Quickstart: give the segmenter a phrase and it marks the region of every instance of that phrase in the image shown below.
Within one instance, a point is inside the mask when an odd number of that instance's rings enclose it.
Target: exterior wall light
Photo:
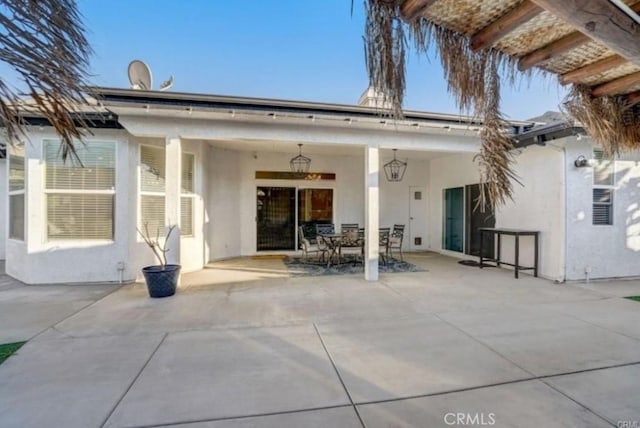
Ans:
[[[580,168],[589,166],[589,162],[586,158],[585,156],[581,155],[579,156],[578,156],[574,162],[574,164],[576,168]]]
[[[403,162],[396,159],[396,153],[397,149],[393,149],[394,155],[394,159],[383,166],[387,180],[391,182],[397,182],[402,181],[407,167],[407,162]]]

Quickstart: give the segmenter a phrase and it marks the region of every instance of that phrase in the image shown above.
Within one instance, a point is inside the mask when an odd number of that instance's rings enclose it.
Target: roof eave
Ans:
[[[565,138],[570,136],[585,135],[585,131],[583,127],[567,122],[562,122],[533,129],[524,133],[513,137],[512,140],[514,148],[523,148],[534,145],[543,146],[549,141]]]
[[[352,116],[380,117],[385,115],[385,111],[380,109],[362,106],[273,99],[198,94],[177,92],[145,91],[119,88],[91,87],[86,90],[107,108],[113,102],[130,103],[141,103],[174,105],[183,107],[192,106],[223,108],[230,110],[238,109],[279,112],[277,111],[295,112],[307,114],[326,114]],[[403,120],[425,120],[481,126],[483,122],[476,118],[468,116],[407,110],[404,114]],[[527,121],[509,121],[510,125],[516,127],[525,127],[533,124]]]

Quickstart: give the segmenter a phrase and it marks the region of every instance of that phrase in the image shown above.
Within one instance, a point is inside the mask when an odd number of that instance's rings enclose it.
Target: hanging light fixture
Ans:
[[[301,152],[302,144],[298,144],[299,148],[299,155],[295,156],[290,161],[290,165],[291,171],[300,174],[304,174],[308,172],[310,167],[311,159],[307,157],[303,156]]]
[[[397,182],[402,181],[404,175],[407,167],[407,162],[403,162],[396,159],[396,153],[397,149],[393,149],[394,155],[393,160],[389,162],[384,165],[384,169],[387,180],[391,182]]]

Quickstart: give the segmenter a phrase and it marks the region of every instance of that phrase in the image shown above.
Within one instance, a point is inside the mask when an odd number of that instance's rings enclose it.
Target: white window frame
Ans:
[[[27,172],[27,167],[26,148],[22,144],[23,155],[22,153],[24,172],[24,176],[22,189],[15,190],[11,190],[10,187],[11,157],[16,155],[14,153],[15,148],[11,145],[7,144],[5,154],[6,152],[7,168],[6,172],[7,198],[7,212],[6,235],[7,239],[18,242],[26,242],[27,226],[26,222],[27,216],[27,207],[26,192],[28,175]],[[18,196],[23,195],[23,239],[16,238],[11,236],[11,215],[10,208],[11,204],[10,202],[11,196]]]
[[[595,184],[597,162],[603,162],[597,159],[596,152],[600,152],[604,155],[602,149],[596,147],[592,149],[593,161],[593,176],[592,183],[591,202],[592,226],[601,227],[614,226],[615,220],[615,207],[616,173],[616,165],[615,156],[613,156],[609,159],[602,159],[611,162],[612,172],[611,171],[612,179],[612,184],[607,185],[603,184]],[[610,206],[610,218],[611,222],[608,224],[595,224],[593,215],[594,211],[594,205],[606,205]],[[595,202],[593,198],[593,190],[597,189],[610,190],[611,200],[609,204]]]
[[[96,189],[92,190],[62,189],[48,189],[46,182],[47,166],[46,162],[45,145],[48,142],[61,142],[61,140],[53,138],[46,138],[41,141],[41,146],[43,170],[42,185],[44,196],[43,204],[44,238],[45,242],[52,242],[64,244],[69,243],[93,244],[94,243],[111,243],[115,242],[116,228],[116,199],[118,176],[118,142],[113,140],[86,140],[83,142],[90,146],[93,143],[108,143],[113,144],[114,152],[114,186],[108,190],[100,190]],[[112,195],[113,200],[112,215],[112,238],[107,238],[49,238],[47,219],[48,219],[48,194],[60,194],[107,195]],[[76,141],[76,144],[83,144]]]
[[[138,186],[138,215],[137,224],[138,229],[144,233],[144,225],[142,222],[142,202],[143,196],[149,196],[162,197],[165,204],[166,204],[166,147],[160,145],[146,144],[138,144],[138,172],[137,176]],[[165,165],[165,182],[164,191],[146,191],[142,190],[142,169],[143,165],[142,160],[142,151],[143,147],[161,151],[163,154]],[[137,232],[137,242],[144,242],[144,238]],[[155,236],[155,231],[150,230],[149,233],[153,236]],[[164,236],[164,231],[161,229],[161,236]]]
[[[184,167],[181,163],[180,192],[180,202],[184,198],[191,198],[191,229],[192,229],[190,234],[184,234],[182,231],[182,211],[180,217],[180,224],[181,236],[186,238],[195,236],[195,207],[196,203],[197,171],[197,158],[196,154],[188,151],[182,151],[181,160],[182,163],[182,155],[189,155],[193,157],[193,176],[192,180],[193,184],[193,190],[189,193],[183,192],[182,183],[182,172]]]

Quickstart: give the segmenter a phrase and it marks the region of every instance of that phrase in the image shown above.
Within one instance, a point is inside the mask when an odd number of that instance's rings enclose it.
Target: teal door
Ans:
[[[463,252],[464,246],[464,187],[445,189],[444,194],[444,216],[443,245],[444,249],[459,252]]]

